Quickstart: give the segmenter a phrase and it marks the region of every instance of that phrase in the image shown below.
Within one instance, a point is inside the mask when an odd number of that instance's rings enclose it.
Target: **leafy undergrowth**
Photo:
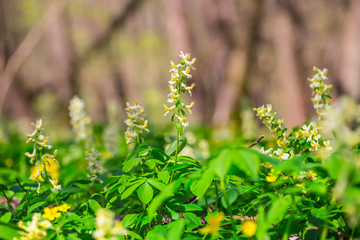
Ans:
[[[181,53],[181,61],[176,66],[172,61],[169,99],[165,109],[165,115],[169,114],[177,133],[172,135],[168,130],[149,130],[143,107],[137,103],[127,106],[126,132],[122,133],[114,120],[106,127],[93,127],[80,98],[74,97],[69,108],[75,139],[70,141],[57,143],[52,146],[40,119],[33,125],[35,130],[24,137],[14,134],[9,137],[7,142],[0,143],[1,160],[0,165],[0,239],[204,239],[355,239],[360,237],[359,223],[360,209],[360,108],[352,99],[344,98],[336,106],[331,107],[331,85],[325,84],[327,71],[315,68],[316,74],[309,81],[314,94],[312,99],[319,119],[288,130],[269,105],[253,109],[270,131],[264,132],[272,137],[262,141],[261,131],[255,132],[253,138],[247,138],[242,132],[222,141],[218,130],[205,128],[186,129],[189,124],[187,117],[195,103],[184,104],[181,97],[191,92],[195,85],[186,84],[195,61],[190,55]]]

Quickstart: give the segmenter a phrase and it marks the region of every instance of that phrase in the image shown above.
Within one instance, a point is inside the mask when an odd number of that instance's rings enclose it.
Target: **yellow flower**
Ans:
[[[308,172],[308,177],[311,179],[316,179],[317,175],[316,173],[311,170]]]
[[[251,221],[247,220],[249,221],[245,221],[240,225],[242,226],[242,230],[243,234],[250,236],[254,236],[256,232],[257,226],[257,224],[253,221]]]
[[[42,216],[42,217],[47,219],[51,221],[52,221],[56,218],[60,217],[62,215],[58,212],[58,208],[57,207],[51,208],[46,207],[44,210],[45,213]]]
[[[60,167],[58,163],[53,158],[45,156],[43,160],[46,165],[46,169],[52,179],[57,179],[59,176],[59,169]],[[39,165],[30,168],[31,172],[31,174],[30,179],[44,181],[40,173],[45,170],[43,164],[37,164]]]
[[[210,234],[213,236],[217,235],[218,232],[220,227],[220,224],[224,216],[224,213],[220,212],[219,214],[212,216],[210,218],[208,222],[208,225],[201,229],[200,228],[200,232],[204,235],[206,234]]]
[[[266,181],[271,183],[276,181],[277,179],[277,177],[272,175],[268,175],[270,176],[266,176]]]
[[[70,209],[70,206],[66,204],[63,204],[57,207],[58,211],[65,212],[67,212],[68,209]]]

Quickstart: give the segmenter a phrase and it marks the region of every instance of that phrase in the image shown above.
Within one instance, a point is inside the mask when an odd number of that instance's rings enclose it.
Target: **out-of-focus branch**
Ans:
[[[10,87],[15,77],[19,70],[22,65],[30,55],[40,40],[43,34],[45,28],[48,23],[48,19],[57,11],[61,11],[64,7],[67,1],[63,0],[54,0],[50,5],[44,16],[32,27],[24,39],[19,46],[15,51],[5,66],[4,71],[1,73],[0,78],[1,87],[0,90],[0,116],[1,116],[5,100]]]
[[[138,8],[143,1],[144,0],[129,0],[127,4],[119,15],[112,20],[108,27],[91,45],[86,51],[73,61],[72,67],[69,78],[70,78],[70,82],[73,88],[74,93],[78,94],[79,88],[77,81],[80,69],[84,62],[88,60],[94,51],[99,51],[103,49],[109,43],[114,32],[124,25],[129,16],[131,16]]]
[[[88,59],[94,50],[100,50],[107,46],[107,45],[111,39],[112,36],[115,31],[124,25],[129,16],[131,16],[138,8],[143,1],[144,0],[129,0],[127,5],[124,8],[123,12],[113,19],[110,24],[106,31],[97,38],[93,43],[80,57],[80,62],[84,61],[84,60]]]
[[[264,137],[264,135],[261,136],[254,142],[247,147],[250,148],[258,144]]]

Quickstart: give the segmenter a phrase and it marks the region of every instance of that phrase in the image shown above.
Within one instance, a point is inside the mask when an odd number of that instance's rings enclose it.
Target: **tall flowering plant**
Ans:
[[[191,115],[192,111],[191,110],[194,105],[194,101],[187,105],[181,101],[181,96],[188,92],[191,97],[195,83],[192,83],[190,86],[186,84],[188,79],[191,79],[192,75],[190,73],[191,70],[196,68],[192,67],[197,58],[190,59],[190,54],[187,53],[185,54],[181,51],[180,57],[181,59],[180,63],[175,65],[173,61],[170,61],[171,65],[170,74],[171,72],[171,78],[169,82],[169,87],[170,91],[167,102],[172,105],[168,107],[165,103],[164,106],[165,112],[164,116],[171,112],[173,113],[171,119],[173,122],[176,121],[176,126],[177,130],[180,135],[183,133],[183,129],[189,125],[186,118],[186,109]]]
[[[30,179],[36,180],[38,183],[38,187],[37,192],[40,193],[40,188],[41,186],[40,181],[45,181],[50,183],[52,187],[58,190],[61,190],[61,185],[58,185],[58,173],[59,165],[56,159],[57,151],[56,149],[53,153],[49,152],[52,147],[49,143],[49,137],[44,135],[43,134],[42,119],[38,119],[35,124],[32,124],[35,128],[33,132],[26,135],[27,139],[26,143],[33,143],[33,149],[32,153],[26,152],[25,155],[30,159],[30,164],[35,164],[35,168],[32,172]]]
[[[164,104],[165,113],[164,116],[172,112],[172,116],[171,118],[172,122],[176,123],[176,128],[177,132],[176,139],[176,147],[174,164],[177,165],[177,157],[179,149],[179,140],[183,133],[185,127],[189,126],[186,116],[186,111],[188,111],[191,115],[194,102],[187,104],[183,103],[181,98],[187,91],[191,97],[192,91],[195,86],[195,82],[188,86],[187,80],[191,79],[192,75],[190,74],[191,70],[195,70],[193,65],[197,58],[190,59],[190,54],[188,53],[184,54],[181,50],[179,57],[181,58],[180,63],[176,64],[172,61],[170,61],[171,67],[170,72],[171,74],[171,78],[169,82],[169,87],[170,93],[168,94],[168,98],[167,102],[172,105],[170,106]]]

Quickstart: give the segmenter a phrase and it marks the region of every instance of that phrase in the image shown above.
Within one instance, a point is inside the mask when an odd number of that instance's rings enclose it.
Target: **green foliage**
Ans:
[[[305,239],[354,239],[360,237],[360,182],[359,151],[360,141],[342,141],[335,136],[331,141],[336,143],[331,148],[329,138],[318,135],[317,123],[313,122],[295,128],[291,131],[284,127],[269,106],[256,109],[274,135],[274,142],[255,142],[256,148],[278,145],[278,150],[266,151],[262,148],[261,152],[243,147],[254,140],[243,139],[241,133],[235,141],[220,144],[211,129],[194,129],[192,137],[185,138],[187,124],[184,109],[192,110],[190,105],[182,105],[179,97],[174,103],[177,109],[164,108],[168,111],[175,111],[173,118],[177,138],[168,137],[168,132],[158,131],[165,135],[156,138],[149,134],[143,136],[145,141],[136,141],[128,147],[123,140],[109,156],[104,142],[95,139],[102,139],[102,126],[90,131],[98,160],[85,162],[85,155],[90,147],[78,142],[71,141],[54,144],[59,152],[60,175],[59,179],[61,188],[54,188],[46,171],[42,170],[44,184],[38,189],[41,179],[29,180],[31,164],[25,160],[24,153],[30,151],[19,136],[6,143],[0,143],[0,156],[7,161],[0,162],[0,239],[12,239],[31,232],[35,229],[44,234],[34,239],[109,239],[113,237],[119,239],[287,239],[292,235]],[[210,151],[208,159],[202,158],[200,142],[208,144]],[[180,88],[186,79],[182,74],[179,78],[179,92],[190,91],[192,87]],[[35,160],[44,156],[39,146],[34,146],[40,155],[26,153]],[[133,125],[142,129],[147,127],[147,122],[140,125],[134,121]],[[92,180],[91,169],[96,172],[96,181]],[[177,68],[184,70],[185,59]],[[354,132],[360,126],[353,126]],[[116,133],[124,139],[124,134]],[[130,119],[137,117],[136,112]],[[37,139],[44,139],[38,134]]]

